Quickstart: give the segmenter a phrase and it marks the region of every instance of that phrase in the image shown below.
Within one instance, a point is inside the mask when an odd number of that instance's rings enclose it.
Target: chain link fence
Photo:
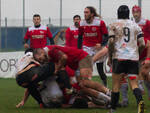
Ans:
[[[124,1],[108,0],[92,0],[94,1],[88,0],[63,0],[62,3],[62,20],[59,18],[60,12],[61,14],[60,7],[60,0],[56,1],[57,0],[51,0],[51,2],[49,0],[45,0],[41,2],[41,0],[25,0],[25,8],[26,16],[29,17],[35,13],[36,12],[40,12],[40,14],[42,18],[41,24],[44,25],[48,26],[53,34],[59,30],[65,27],[65,28],[72,25],[73,21],[71,16],[68,19],[68,15],[71,15],[79,14],[83,19],[84,8],[87,6],[94,6],[97,10],[98,13],[102,12],[101,13],[102,18],[105,22],[107,26],[116,20],[116,12],[119,5],[125,4],[129,5],[130,10],[131,9],[133,5],[138,4],[139,0],[133,0],[135,1],[128,0]],[[23,45],[22,43],[24,35],[28,27],[33,25],[32,18],[31,20],[32,16],[30,19],[26,18],[23,24],[23,19],[10,19],[10,16],[8,17],[4,14],[3,13],[4,17],[2,15],[1,22],[1,38],[0,51],[14,51],[23,50]],[[20,8],[22,11],[22,1],[24,0],[16,0],[12,1],[8,0],[4,0],[6,1],[2,1],[2,11],[6,10],[14,11],[16,15],[18,14],[23,15],[21,10],[16,10]],[[142,0],[142,15],[147,18],[150,19],[150,17],[148,13],[147,12],[149,8],[150,0]],[[9,2],[11,6],[14,1],[16,1],[16,6],[17,4],[19,8],[15,7],[11,9],[9,5],[5,5]],[[45,11],[47,12],[45,16],[43,16]],[[62,25],[61,27],[60,25],[60,21],[62,21]],[[98,1],[101,1],[101,7],[99,6],[100,2]],[[47,4],[47,3],[51,3],[51,4]],[[39,10],[40,8],[41,12]],[[132,16],[132,14],[129,15]],[[26,24],[25,25],[25,26],[22,25]],[[56,7],[51,7],[54,6]],[[38,7],[39,9],[36,8]],[[46,16],[49,15],[48,17]],[[55,15],[56,17],[53,16]]]

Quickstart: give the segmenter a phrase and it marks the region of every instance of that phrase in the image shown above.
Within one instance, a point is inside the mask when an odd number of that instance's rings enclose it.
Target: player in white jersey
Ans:
[[[56,66],[52,63],[46,64],[41,66],[38,62],[33,59],[33,55],[31,51],[26,50],[26,52],[24,56],[20,59],[18,61],[16,65],[16,71],[17,69],[16,77],[16,81],[18,85],[24,88],[26,88],[25,95],[27,95],[31,94],[32,97],[39,103],[40,107],[44,107],[44,104],[41,97],[40,93],[37,89],[37,83],[41,81],[46,79],[49,75],[53,75],[55,67]]]
[[[140,50],[145,47],[145,43],[143,38],[143,34],[140,27],[135,23],[133,21],[129,20],[129,10],[128,6],[124,5],[123,5],[118,8],[118,20],[114,23],[110,25],[109,30],[109,43],[108,41],[109,47],[109,56],[111,61],[112,59],[112,72],[113,70],[112,77],[112,86],[111,105],[111,109],[109,113],[115,113],[116,108],[119,100],[119,95],[120,83],[122,76],[120,75],[125,74],[128,76],[130,85],[134,95],[135,95],[137,101],[138,107],[138,113],[144,113],[144,102],[142,98],[142,94],[140,89],[138,87],[137,80],[137,76],[139,73],[139,64],[138,66],[139,58],[139,50]],[[136,44],[139,43],[139,46]]]
[[[40,86],[41,88],[39,89],[42,100],[45,106],[49,108],[53,108],[60,107],[62,103],[63,98],[63,94],[60,88],[59,87],[59,86],[56,81],[54,76],[52,76],[43,81],[42,85]],[[27,101],[29,95],[27,94],[25,94],[23,98],[20,103],[15,106],[18,108],[24,106],[24,105]]]

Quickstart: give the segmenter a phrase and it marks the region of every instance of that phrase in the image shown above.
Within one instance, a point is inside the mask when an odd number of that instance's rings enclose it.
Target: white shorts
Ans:
[[[100,50],[95,49],[95,47],[90,47],[83,45],[83,50],[85,51],[92,57],[99,51],[103,48],[101,48]],[[106,56],[102,56],[104,57],[100,57],[102,58],[95,62],[97,63],[104,62],[106,58]]]

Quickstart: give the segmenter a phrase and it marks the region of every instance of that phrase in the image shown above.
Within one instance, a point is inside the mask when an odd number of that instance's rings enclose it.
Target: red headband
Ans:
[[[133,5],[132,12],[138,11],[141,12],[141,8],[140,7],[135,5],[134,7]]]

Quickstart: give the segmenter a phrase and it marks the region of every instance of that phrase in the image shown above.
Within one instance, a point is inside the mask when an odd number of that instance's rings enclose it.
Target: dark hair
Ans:
[[[129,19],[129,13],[130,13],[129,9],[127,5],[121,5],[118,9],[118,13],[117,11],[118,15],[118,19]]]
[[[37,17],[41,18],[39,14],[35,14],[34,13],[33,18],[35,17]]]
[[[25,50],[25,54],[29,52],[33,52],[33,49],[31,48],[29,48]]]
[[[95,8],[91,6],[87,6],[86,9],[87,7],[90,11],[90,12],[94,14],[93,16],[96,17],[100,17],[97,13]]]
[[[82,18],[78,15],[75,15],[73,18],[73,20],[78,17],[80,19]]]

